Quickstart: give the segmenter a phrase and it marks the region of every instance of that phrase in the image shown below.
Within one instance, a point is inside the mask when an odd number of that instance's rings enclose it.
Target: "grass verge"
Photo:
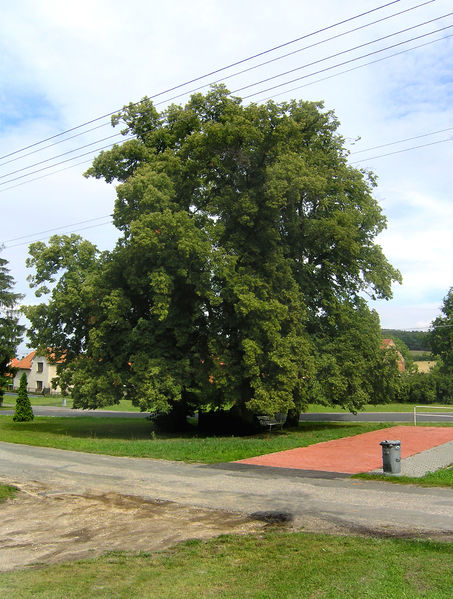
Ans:
[[[49,406],[62,407],[64,397],[47,395],[47,396],[29,394],[29,398],[32,406]],[[138,412],[141,410],[137,407],[132,405],[131,401],[122,400],[117,404],[100,408],[97,410],[115,411]],[[14,409],[16,400],[17,394],[5,394],[4,404],[3,409]],[[72,408],[73,404],[72,398],[68,397],[66,398],[66,408]]]
[[[350,537],[338,537],[316,534],[273,532],[255,536],[224,536],[206,541],[190,540],[161,553],[133,555],[113,553],[101,558],[8,573],[0,575],[0,595],[17,599],[85,599],[86,597],[128,599],[132,596],[141,599],[188,599],[197,598],[235,599],[342,598],[408,599],[426,597],[437,599],[451,598],[451,572],[453,568],[453,548],[451,544],[420,541]]]
[[[380,413],[381,412],[397,412],[413,413],[414,408],[414,404],[406,403],[389,403],[387,404],[368,404],[362,407],[359,412],[373,413],[374,412]],[[308,411],[308,413],[350,413],[349,411],[338,407],[319,405],[321,404],[310,404]],[[439,404],[434,404],[429,407],[435,407]],[[453,404],[450,409],[453,413]]]
[[[199,435],[196,431],[183,435],[158,434],[153,431],[152,423],[145,419],[70,417],[36,417],[32,422],[14,423],[11,416],[0,416],[0,437],[2,441],[70,450],[119,456],[142,457],[193,462],[212,463],[227,462],[308,445],[388,427],[389,423],[301,423],[297,429],[267,433],[246,437],[220,437]]]
[[[383,481],[400,484],[416,484],[421,486],[432,487],[436,486],[443,487],[453,487],[453,467],[448,467],[427,474],[421,477],[395,476],[391,476],[380,474],[370,474],[366,473],[354,475],[354,478],[359,478],[367,480],[374,480]]]

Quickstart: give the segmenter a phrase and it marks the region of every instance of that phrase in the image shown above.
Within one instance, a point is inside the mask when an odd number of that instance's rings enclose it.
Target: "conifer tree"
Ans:
[[[28,395],[27,390],[27,378],[24,372],[21,377],[20,382],[15,411],[13,418],[13,421],[18,422],[24,422],[33,420],[34,416]]]

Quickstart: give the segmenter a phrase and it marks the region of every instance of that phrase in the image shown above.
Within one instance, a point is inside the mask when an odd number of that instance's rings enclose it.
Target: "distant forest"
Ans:
[[[382,329],[382,334],[384,338],[393,338],[395,337],[401,340],[405,343],[409,350],[416,350],[431,351],[428,332],[387,329]]]

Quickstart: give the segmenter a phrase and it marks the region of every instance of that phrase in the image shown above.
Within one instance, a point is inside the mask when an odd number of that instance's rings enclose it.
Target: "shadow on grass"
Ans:
[[[32,422],[13,422],[11,417],[5,417],[1,425],[0,429],[6,431],[38,434],[61,435],[76,438],[86,438],[134,440],[149,440],[151,435],[157,439],[188,439],[231,438],[233,435],[224,435],[204,433],[199,432],[196,425],[192,425],[192,430],[178,433],[168,433],[156,430],[152,422],[145,419],[114,418],[72,417],[36,417]],[[374,424],[334,422],[301,422],[298,427],[292,427],[281,430],[265,431],[252,435],[240,437],[244,439],[281,439],[294,436],[300,436],[302,432],[311,435],[319,434],[321,440],[337,439],[339,435],[349,436],[382,428],[386,428],[388,424],[372,423]]]

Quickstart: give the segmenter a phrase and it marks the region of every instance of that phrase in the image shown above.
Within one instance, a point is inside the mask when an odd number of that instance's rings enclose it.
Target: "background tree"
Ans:
[[[17,303],[24,296],[13,292],[14,282],[13,278],[9,273],[6,260],[0,258],[0,405],[2,405],[4,392],[7,385],[11,380],[10,375],[14,373],[10,367],[11,360],[15,357],[17,347],[21,340],[24,328],[19,322],[19,312],[15,310]]]
[[[446,374],[453,374],[453,288],[451,288],[444,299],[441,309],[442,315],[436,318],[433,322],[429,333],[430,343],[433,353],[441,359],[440,371]]]
[[[394,329],[383,329],[382,334],[384,338],[392,338],[395,342],[400,350],[401,351],[396,340],[399,339],[406,345],[409,350],[415,350],[428,352],[431,350],[428,332],[418,331],[410,331]]]
[[[34,416],[28,395],[27,390],[27,377],[25,373],[23,373],[20,379],[18,394],[16,399],[16,403],[15,412],[13,416],[13,421],[18,422],[24,422],[33,420]]]
[[[243,419],[250,419],[252,413],[299,412],[312,398],[321,377],[326,400],[358,408],[372,397],[369,383],[365,381],[372,367],[360,354],[366,346],[375,366],[381,341],[375,318],[361,299],[363,293],[382,298],[390,298],[392,281],[401,279],[373,240],[387,223],[372,195],[373,177],[349,166],[335,116],[314,102],[297,102],[244,106],[221,86],[204,95],[194,94],[186,106],[171,106],[160,115],[149,99],[127,107],[112,120],[123,125],[123,133],[135,138],[98,155],[87,175],[118,183],[113,221],[122,234],[114,250],[97,256],[93,248],[90,261],[72,275],[73,261],[80,262],[81,239],[73,240],[73,257],[62,263],[66,240],[55,236],[48,245],[32,244],[29,266],[36,268],[31,285],[42,285],[58,272],[60,277],[48,303],[27,310],[38,346],[58,347],[66,358],[59,370],[63,380],[72,386],[76,405],[84,407],[113,403],[124,395],[143,409],[184,414],[191,410],[229,409]],[[74,315],[66,287],[75,278],[78,311]],[[355,375],[348,388],[346,371]]]

